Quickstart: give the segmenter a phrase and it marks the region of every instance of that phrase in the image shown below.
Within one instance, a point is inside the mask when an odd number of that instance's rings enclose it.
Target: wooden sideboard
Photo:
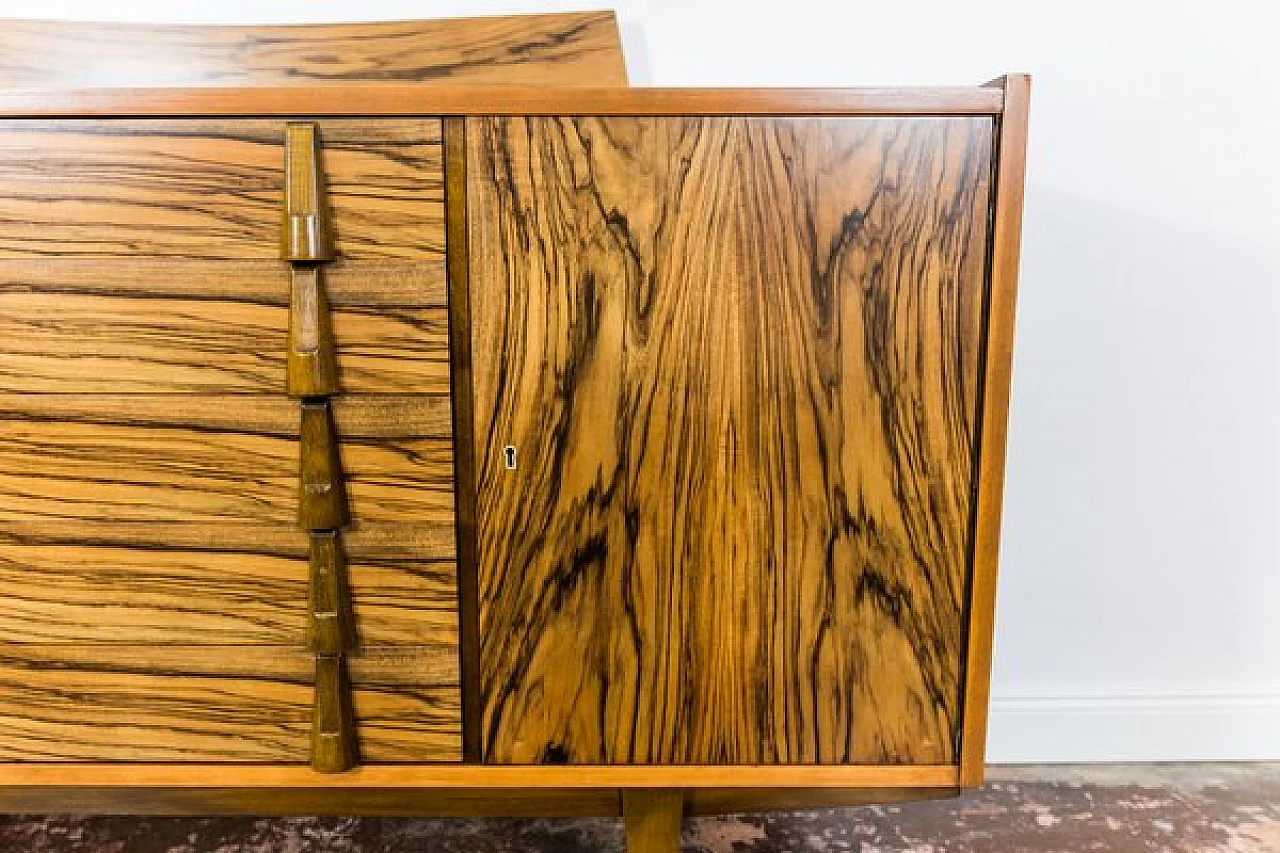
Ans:
[[[673,814],[941,796],[982,780],[1029,82],[1012,74],[984,87],[939,89],[675,90],[385,85],[0,91],[0,628],[0,808],[165,813],[627,814],[637,850],[672,845]]]

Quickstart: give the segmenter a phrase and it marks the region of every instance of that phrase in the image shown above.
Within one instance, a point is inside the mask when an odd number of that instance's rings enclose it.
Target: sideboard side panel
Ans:
[[[516,763],[952,764],[959,722],[993,120],[989,118],[508,118],[467,120],[483,748],[487,761]]]
[[[983,362],[982,408],[979,433],[981,462],[977,477],[974,536],[961,747],[961,783],[967,787],[981,786],[984,774],[994,630],[997,571],[1001,527],[1016,297],[1020,252],[1029,110],[1030,76],[1025,74],[1011,74],[990,83],[1002,90],[1006,106],[998,122],[994,183],[994,208],[986,344]]]

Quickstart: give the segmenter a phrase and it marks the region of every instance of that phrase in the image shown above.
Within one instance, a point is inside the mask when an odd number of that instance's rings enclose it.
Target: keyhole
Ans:
[[[504,447],[505,464],[507,469],[511,470],[515,470],[517,466],[516,448],[510,444]]]

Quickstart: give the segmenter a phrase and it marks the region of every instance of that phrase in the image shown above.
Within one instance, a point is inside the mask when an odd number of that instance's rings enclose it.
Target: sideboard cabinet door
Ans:
[[[950,764],[957,760],[986,272],[993,132],[992,118],[493,118],[469,119],[466,128],[482,731],[484,759],[494,762]]]

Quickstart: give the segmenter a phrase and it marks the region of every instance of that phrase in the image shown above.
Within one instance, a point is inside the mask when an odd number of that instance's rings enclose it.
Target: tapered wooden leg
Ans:
[[[628,789],[623,791],[622,800],[625,825],[627,853],[679,853],[683,805],[682,791],[669,789]]]

